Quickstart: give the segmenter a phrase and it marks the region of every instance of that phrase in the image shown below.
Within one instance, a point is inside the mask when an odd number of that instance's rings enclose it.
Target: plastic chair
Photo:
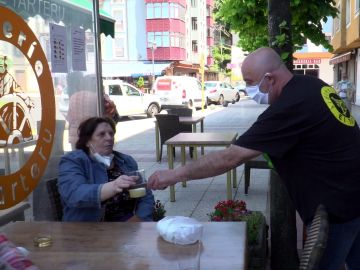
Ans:
[[[53,219],[56,221],[62,221],[63,211],[63,210],[60,193],[59,193],[57,184],[58,182],[57,178],[53,178],[46,181],[46,185],[50,202]]]
[[[244,185],[245,195],[248,195],[248,191],[250,184],[250,171],[252,168],[261,169],[270,169],[267,162],[263,157],[262,155],[245,162],[244,167],[244,179],[245,177]]]
[[[181,132],[180,129],[179,116],[170,114],[156,114],[155,116],[158,124],[160,136],[160,156],[159,160],[161,163],[163,145],[167,140]]]
[[[173,109],[168,109],[168,114],[172,114],[185,117],[191,117],[193,112],[193,110],[189,108],[171,108]],[[181,124],[179,126],[180,132],[192,132],[192,125],[179,123]],[[194,148],[190,146],[189,151],[190,157],[193,158],[193,152]]]
[[[315,213],[315,215],[308,231],[306,241],[305,239],[305,244],[300,260],[300,265],[299,270],[307,270],[318,269],[319,264],[326,246],[328,235],[329,226],[328,217],[325,207],[323,205],[319,205]]]

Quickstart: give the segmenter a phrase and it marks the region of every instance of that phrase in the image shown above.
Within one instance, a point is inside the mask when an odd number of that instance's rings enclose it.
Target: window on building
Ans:
[[[346,24],[347,26],[350,22],[351,16],[350,18],[351,11],[350,0],[346,0]]]
[[[196,53],[198,52],[198,44],[197,40],[192,40],[192,51]]]
[[[148,32],[147,35],[147,47],[149,48],[151,47],[153,42],[155,42],[157,47],[176,47],[185,48],[185,35],[181,33],[175,32]]]
[[[192,17],[191,20],[192,26],[192,30],[197,30],[197,17]]]
[[[211,28],[207,28],[207,37],[214,37],[214,32]]]
[[[176,4],[174,3],[170,3],[170,18],[175,18],[175,12]]]
[[[197,0],[191,0],[191,5],[192,7],[196,7],[197,5]]]
[[[359,11],[360,4],[360,0],[355,0],[355,13],[358,13]]]
[[[147,47],[152,47],[152,44],[151,43],[155,42],[155,36],[154,32],[148,32],[147,35],[147,40],[148,42]]]
[[[163,32],[162,42],[162,46],[165,47],[169,47],[170,45],[170,33],[168,32]]]
[[[169,3],[162,3],[162,18],[169,18]]]
[[[161,18],[161,3],[155,3],[154,6],[154,18]]]
[[[155,42],[157,46],[158,47],[162,47],[162,32],[155,32]]]
[[[151,19],[154,18],[154,5],[151,3],[150,3],[146,5],[147,13],[147,19]]]
[[[180,44],[178,45],[182,48],[185,48],[185,38],[184,34],[179,34],[179,40]]]
[[[119,9],[117,10],[113,10],[112,14],[114,19],[115,19],[115,31],[118,32],[123,32],[124,30],[124,11],[123,9]]]
[[[115,37],[114,44],[114,51],[115,57],[124,57],[125,55],[125,48],[124,50],[125,42],[124,37]]]
[[[207,6],[206,9],[206,16],[211,16],[212,14],[212,8],[209,6]]]
[[[185,21],[185,15],[186,11],[184,7],[180,5],[178,7],[178,18]]]

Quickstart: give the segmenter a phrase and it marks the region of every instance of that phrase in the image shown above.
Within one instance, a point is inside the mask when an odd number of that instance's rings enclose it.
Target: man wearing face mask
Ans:
[[[151,190],[147,190],[145,196],[138,198],[130,198],[128,189],[136,184],[137,177],[133,176],[128,176],[128,173],[138,170],[138,166],[135,160],[130,156],[113,150],[115,129],[115,124],[110,118],[92,117],[82,122],[79,127],[78,132],[78,140],[76,143],[76,150],[69,153],[62,157],[59,166],[59,171],[58,184],[63,206],[63,221],[152,221],[152,214],[154,206],[154,198]]]
[[[284,182],[296,208],[306,225],[311,223],[318,204],[324,205],[329,216],[330,225],[327,245],[322,258],[319,269],[324,270],[338,270],[345,262],[348,269],[360,269],[360,135],[360,130],[355,120],[335,90],[319,79],[308,76],[293,75],[285,66],[276,52],[269,48],[260,48],[247,56],[242,65],[242,73],[247,86],[247,92],[259,103],[269,102],[270,106],[259,116],[256,122],[227,149],[209,154],[196,161],[172,170],[157,171],[149,177],[148,186],[153,189],[161,189],[179,182],[205,178],[222,174],[263,153],[267,156]]]

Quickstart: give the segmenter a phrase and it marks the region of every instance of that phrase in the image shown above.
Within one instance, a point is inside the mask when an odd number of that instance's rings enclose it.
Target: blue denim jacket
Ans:
[[[108,177],[106,167],[88,155],[82,150],[76,150],[67,154],[62,157],[59,166],[58,188],[62,199],[63,207],[63,221],[101,221],[105,213],[105,209],[101,202],[100,192],[103,184],[107,183]],[[136,212],[135,214],[144,221],[152,221],[152,215],[154,204],[154,197],[151,190],[147,190],[146,196],[138,199]],[[125,171],[133,171],[139,169],[136,161],[130,156],[114,151],[114,160],[118,167]]]

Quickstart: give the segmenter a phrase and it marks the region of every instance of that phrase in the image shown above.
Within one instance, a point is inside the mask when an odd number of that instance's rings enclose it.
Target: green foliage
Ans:
[[[262,213],[260,212],[251,212],[251,214],[249,215],[244,216],[242,220],[243,221],[247,222],[247,232],[248,242],[250,245],[254,245],[257,244],[257,241],[260,227],[262,223],[263,217]]]
[[[224,72],[227,74],[231,72],[231,70],[229,70],[226,68],[227,64],[231,62],[231,49],[220,44],[219,46],[215,46],[213,47],[214,69],[215,71]]]
[[[137,81],[137,87],[139,88],[143,88],[144,86],[144,78],[143,77],[139,77]]]
[[[232,31],[238,33],[240,39],[238,45],[245,51],[252,51],[263,46],[269,46],[268,37],[268,0],[218,0],[216,1],[215,18],[216,20],[228,25]],[[321,45],[332,51],[332,47],[326,39],[322,29],[321,21],[327,21],[327,16],[336,17],[338,12],[335,6],[335,0],[290,0],[292,20],[292,38],[294,46],[294,51],[302,47],[306,38],[310,39],[315,45]],[[286,35],[282,33],[276,37],[276,42],[283,44],[286,39]],[[280,24],[280,29],[286,30],[289,26],[287,26],[285,21]]]

